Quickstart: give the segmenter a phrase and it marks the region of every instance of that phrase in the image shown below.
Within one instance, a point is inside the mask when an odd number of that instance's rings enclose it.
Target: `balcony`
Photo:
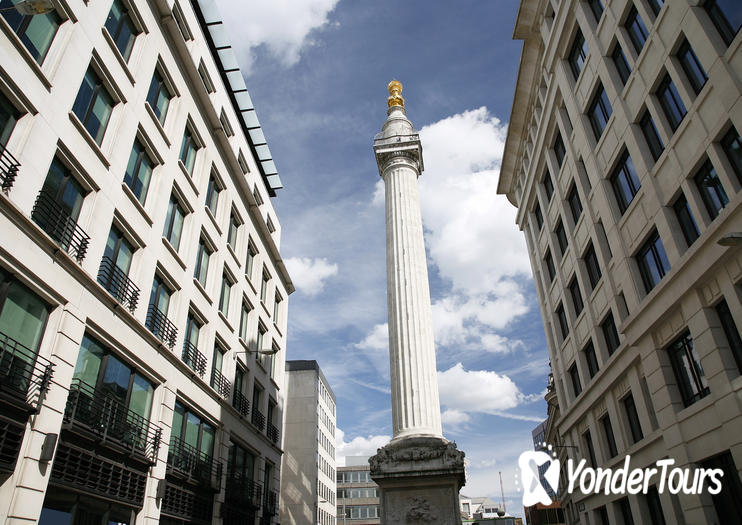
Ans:
[[[205,357],[197,348],[194,344],[189,341],[184,341],[182,356],[182,360],[186,364],[201,377],[205,374],[207,362]]]
[[[141,458],[151,465],[156,463],[161,437],[161,429],[127,407],[122,403],[79,379],[73,379],[68,398],[63,421],[65,427],[76,433],[113,448]]]
[[[274,444],[278,444],[279,438],[279,430],[277,427],[270,423],[268,423],[267,428],[267,436],[271,441]]]
[[[228,399],[231,389],[231,383],[218,369],[213,369],[211,379],[211,385],[219,394],[223,399]]]
[[[252,411],[251,423],[255,426],[262,432],[265,427],[265,422],[266,422],[264,414],[258,410],[254,405]]]
[[[235,391],[233,398],[233,406],[242,416],[247,417],[250,413],[250,406],[249,401],[240,391]]]
[[[145,325],[149,330],[172,350],[174,346],[177,335],[177,329],[173,323],[167,318],[166,314],[159,310],[154,303],[149,305]]]
[[[266,490],[264,497],[264,515],[276,515],[278,512],[278,493],[273,490]]]
[[[243,474],[233,473],[228,473],[225,494],[225,503],[229,505],[255,509],[259,509],[263,500],[263,488],[261,484],[252,480],[246,478]]]
[[[5,406],[15,405],[25,415],[38,412],[42,400],[48,388],[53,372],[53,364],[46,359],[39,356],[33,351],[14,339],[0,331],[0,392]]]
[[[219,492],[221,487],[222,463],[216,460],[210,455],[205,453],[177,438],[171,437],[167,462],[168,473],[181,476],[192,483],[199,485],[215,492]]]
[[[0,144],[0,187],[2,191],[7,192],[12,188],[20,166],[20,164],[10,152],[5,147],[1,142]]]
[[[126,307],[133,314],[138,302],[140,290],[129,278],[127,274],[118,267],[110,257],[103,256],[97,279],[100,284],[122,305]]]
[[[79,264],[84,258],[88,249],[89,237],[67,213],[50,192],[41,190],[33,207],[31,217],[38,226],[43,230],[65,251],[76,258]]]

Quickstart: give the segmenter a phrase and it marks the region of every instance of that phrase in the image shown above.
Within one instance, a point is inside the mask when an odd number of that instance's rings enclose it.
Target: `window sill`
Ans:
[[[222,234],[222,230],[219,226],[217,221],[212,212],[208,207],[209,206],[204,205],[204,208],[206,212],[207,217],[208,216],[216,230],[219,236],[223,235]]]
[[[122,55],[105,26],[102,29],[102,31],[104,38],[114,54],[116,58],[133,87],[136,83],[134,77],[131,72],[128,66],[126,59]]]
[[[130,187],[126,183],[122,182],[122,189],[124,193],[131,201],[140,213],[147,223],[151,226],[153,225],[153,221],[138,198],[134,195]]]
[[[272,317],[267,307],[262,299],[261,298],[260,303],[262,308],[266,315],[270,318]]]
[[[175,248],[172,245],[166,237],[162,237],[162,242],[178,264],[184,270],[186,269],[186,265],[179,255]]]
[[[151,118],[155,125],[155,126],[162,137],[167,146],[167,147],[171,147],[171,143],[168,138],[165,130],[162,124],[157,117],[154,112],[154,111],[150,105],[149,102],[145,102],[145,107],[147,112]]]
[[[197,198],[200,194],[193,180],[192,175],[188,171],[182,160],[178,159],[178,164],[187,181],[193,190]]]
[[[279,327],[276,321],[274,319],[273,324],[273,325],[277,333],[280,337],[283,337],[283,333],[281,329]]]
[[[103,152],[100,146],[98,145],[79,119],[71,110],[68,114],[73,124],[78,130],[104,165],[106,169],[109,169],[111,164]]]
[[[252,281],[250,276],[247,274],[245,274],[245,279],[253,293],[253,294],[257,294],[257,290],[254,285]]]
[[[227,251],[230,253],[234,260],[238,268],[241,268],[241,265],[237,255],[236,254],[233,248],[230,244],[227,244]]]
[[[32,56],[15,32],[6,21],[4,17],[0,16],[0,30],[2,30],[34,73],[43,84],[47,91],[51,91],[52,84],[43,71],[41,67]]]
[[[195,278],[192,278],[194,286],[198,289],[203,296],[205,298],[209,305],[213,305],[213,301],[210,297],[201,283],[194,277]]]
[[[231,332],[234,332],[234,329],[228,319],[226,315],[220,310],[219,309],[218,314],[219,318],[222,320]]]

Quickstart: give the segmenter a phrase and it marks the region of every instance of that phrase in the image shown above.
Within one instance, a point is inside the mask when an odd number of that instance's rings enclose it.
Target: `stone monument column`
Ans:
[[[429,285],[417,180],[423,170],[422,146],[419,137],[406,115],[401,83],[395,80],[389,83],[387,119],[374,141],[374,150],[380,174],[385,184],[387,291],[393,427],[393,440],[370,459],[371,476],[380,487],[381,523],[390,525],[419,523],[448,525],[461,523],[458,499],[459,488],[465,483],[463,453],[442,436]]]

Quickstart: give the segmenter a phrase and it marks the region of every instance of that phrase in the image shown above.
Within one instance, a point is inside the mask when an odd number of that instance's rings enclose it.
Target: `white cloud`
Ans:
[[[272,57],[287,67],[294,65],[299,61],[304,48],[316,44],[312,37],[314,31],[321,30],[330,24],[329,15],[334,9],[339,0],[273,0],[265,2],[246,2],[242,0],[227,0],[219,7],[233,37],[233,42],[240,55],[242,68],[248,75],[255,57],[255,49],[260,46],[265,46]]]
[[[489,414],[530,421],[540,421],[544,418],[525,415],[513,414],[508,411],[536,399],[523,394],[514,382],[507,376],[488,370],[466,370],[460,362],[449,369],[438,373],[438,383],[441,406],[445,407],[444,415],[449,412],[455,416],[449,416],[449,423],[457,423],[456,419],[462,420],[461,414],[468,415],[475,413]]]
[[[331,264],[324,258],[302,258],[292,257],[285,260],[285,264],[295,286],[297,290],[308,295],[315,295],[322,291],[326,280],[330,277],[337,275],[338,271],[338,264]]]
[[[456,426],[457,425],[464,425],[470,421],[470,417],[467,413],[457,410],[448,409],[441,413],[441,419],[443,424],[446,425]]]
[[[338,466],[345,466],[345,458],[348,456],[371,456],[376,454],[378,448],[385,446],[391,440],[391,436],[381,435],[369,435],[368,437],[358,436],[347,442],[344,440],[345,434],[340,428],[336,428],[336,458]]]
[[[376,324],[373,328],[363,340],[355,345],[357,348],[365,349],[384,350],[388,348],[388,323]]]

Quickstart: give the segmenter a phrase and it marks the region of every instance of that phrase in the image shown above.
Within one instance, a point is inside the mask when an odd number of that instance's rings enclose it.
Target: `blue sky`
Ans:
[[[518,454],[532,447],[530,430],[546,415],[543,397],[548,371],[546,344],[524,240],[514,221],[515,207],[495,193],[522,43],[511,40],[518,2],[514,0],[460,0],[456,2],[324,0],[273,0],[269,2],[220,1],[248,85],[284,185],[274,200],[283,229],[281,250],[298,290],[290,297],[287,359],[317,359],[338,398],[338,455],[372,454],[392,436],[386,322],[385,234],[382,186],[372,151],[372,141],[386,117],[386,84],[395,77],[403,82],[408,117],[421,133],[426,169],[419,181],[433,306],[444,434],[468,454],[468,481],[461,493],[500,500],[498,471],[502,471],[508,510],[522,516],[515,480]]]

